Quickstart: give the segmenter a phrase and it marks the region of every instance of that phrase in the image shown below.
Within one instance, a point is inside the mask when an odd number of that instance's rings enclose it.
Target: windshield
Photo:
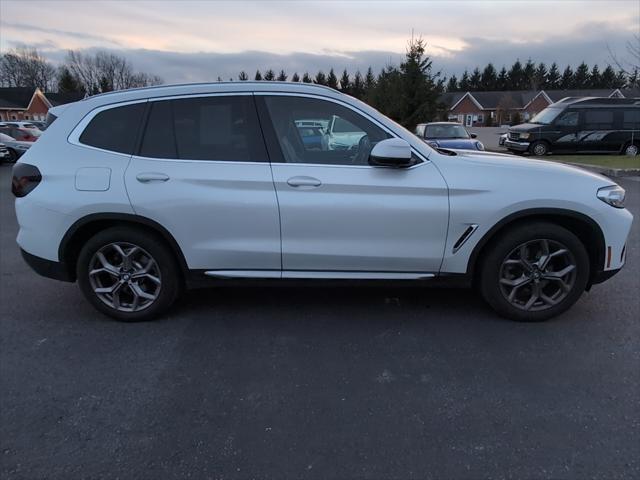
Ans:
[[[467,139],[471,137],[463,126],[459,125],[437,124],[435,125],[427,125],[425,133],[425,138],[430,139]]]
[[[543,124],[547,125],[551,123],[559,114],[563,110],[558,108],[546,108],[540,112],[533,117],[528,123]]]

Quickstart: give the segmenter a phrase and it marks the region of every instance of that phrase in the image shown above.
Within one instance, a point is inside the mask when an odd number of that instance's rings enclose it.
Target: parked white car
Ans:
[[[10,162],[14,162],[24,154],[33,144],[33,142],[29,142],[19,141],[10,136],[0,132],[0,142],[6,146],[7,150],[7,154],[6,161]]]
[[[77,282],[89,301],[102,312],[128,322],[151,318],[167,310],[184,288],[209,280],[218,285],[233,279],[413,280],[422,286],[443,281],[475,286],[498,313],[519,321],[545,320],[566,310],[591,286],[615,274],[623,265],[632,216],[624,207],[624,190],[607,178],[561,164],[477,151],[438,151],[362,102],[326,87],[278,82],[239,82],[145,88],[100,95],[49,110],[53,120],[44,136],[13,166],[13,185],[20,228],[17,241],[27,262],[41,275]],[[347,122],[358,139],[350,149],[305,148],[296,123],[305,119]]]

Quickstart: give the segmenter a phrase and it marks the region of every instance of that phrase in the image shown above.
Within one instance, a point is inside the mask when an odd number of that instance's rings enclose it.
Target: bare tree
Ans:
[[[94,55],[89,55],[76,51],[70,50],[67,57],[67,68],[88,93],[93,94],[108,91],[140,87],[159,84],[163,82],[160,77],[142,72],[134,72],[132,65],[126,58],[104,51],[99,51]]]
[[[632,39],[626,42],[625,48],[627,53],[627,58],[619,58],[607,43],[607,49],[612,62],[616,65],[618,69],[622,71],[627,75],[631,75],[633,71],[640,70],[640,34],[634,34]]]
[[[18,48],[3,54],[0,58],[0,85],[7,87],[20,87],[39,88],[44,91],[51,90],[55,83],[56,74],[56,70],[45,58],[40,55],[36,49],[28,48]]]

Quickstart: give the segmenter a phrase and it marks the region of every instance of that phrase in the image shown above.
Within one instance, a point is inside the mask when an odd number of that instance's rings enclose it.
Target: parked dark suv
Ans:
[[[528,152],[534,155],[541,156],[551,152],[618,153],[636,156],[640,151],[640,99],[596,98],[589,97],[585,98],[569,97],[551,105],[536,115],[527,123],[510,127],[504,146],[512,152]]]

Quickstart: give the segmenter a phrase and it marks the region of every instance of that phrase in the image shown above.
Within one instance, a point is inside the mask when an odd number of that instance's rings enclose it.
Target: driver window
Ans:
[[[352,110],[332,102],[310,98],[289,96],[272,96],[264,98],[285,162],[290,163],[330,164],[335,165],[368,165],[369,154],[374,144],[389,137],[383,130]]]
[[[561,126],[578,126],[578,111],[573,111],[571,112],[566,112],[559,117],[555,124]]]

